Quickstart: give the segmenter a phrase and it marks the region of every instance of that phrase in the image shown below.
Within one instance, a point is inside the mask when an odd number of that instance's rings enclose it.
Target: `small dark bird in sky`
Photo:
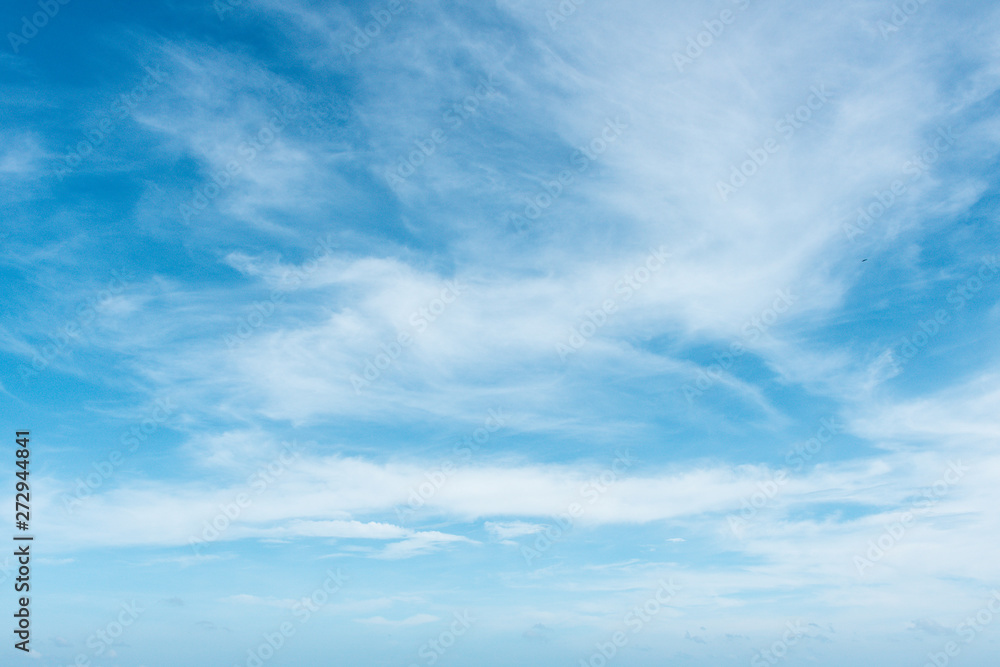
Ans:
[[[868,261],[866,257],[865,259],[860,260],[863,262],[864,262]]]

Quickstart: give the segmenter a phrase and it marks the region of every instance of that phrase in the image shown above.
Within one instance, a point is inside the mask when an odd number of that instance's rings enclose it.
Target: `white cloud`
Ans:
[[[360,619],[356,619],[357,622],[365,624],[395,627],[409,627],[434,622],[440,620],[439,617],[428,614],[417,614],[400,620],[390,620],[380,616]]]
[[[508,540],[514,537],[520,537],[537,533],[543,531],[546,526],[541,524],[526,523],[518,521],[514,522],[488,522],[483,525],[492,535],[495,539],[502,540]]]

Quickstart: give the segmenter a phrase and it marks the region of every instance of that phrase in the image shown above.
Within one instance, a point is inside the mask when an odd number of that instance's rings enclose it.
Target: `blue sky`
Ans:
[[[263,0],[151,3],[15,2],[5,4],[0,162],[3,223],[0,406],[8,431],[31,429],[34,548],[32,655],[10,657],[43,665],[695,665],[990,664],[997,651],[1000,422],[998,191],[1000,143],[1000,9],[989,2],[647,2],[343,3]],[[0,572],[5,591],[14,575],[9,555]]]

